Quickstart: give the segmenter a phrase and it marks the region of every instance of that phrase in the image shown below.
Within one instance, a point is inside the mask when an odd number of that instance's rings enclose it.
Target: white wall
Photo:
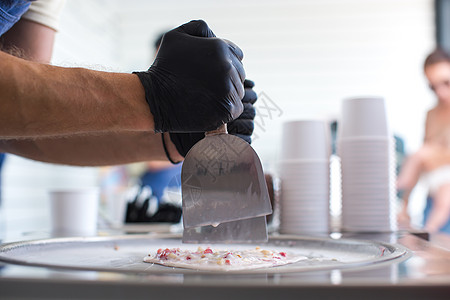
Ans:
[[[65,66],[80,66],[98,69],[115,71],[120,70],[121,65],[118,62],[120,58],[118,47],[121,43],[118,39],[121,25],[118,16],[119,12],[116,5],[112,1],[102,0],[89,1],[83,0],[67,0],[62,12],[59,31],[56,37],[53,56],[53,64]]]
[[[276,115],[258,121],[255,133],[258,137],[253,144],[267,169],[273,170],[279,155],[281,123],[290,119],[339,116],[341,99],[351,96],[364,95],[382,95],[387,99],[389,115],[394,131],[405,139],[409,152],[419,147],[422,136],[425,111],[433,102],[433,98],[426,85],[422,72],[422,63],[426,55],[434,47],[433,0],[260,0],[235,0],[219,1],[197,0],[186,1],[176,0],[157,1],[135,0],[68,0],[61,19],[61,27],[56,40],[53,62],[58,65],[73,66],[86,66],[98,69],[128,71],[148,69],[153,57],[152,43],[157,34],[193,19],[205,19],[217,36],[232,40],[242,48],[245,54],[244,63],[248,77],[256,81],[256,92],[263,92],[278,105],[282,112],[281,116]],[[42,189],[56,184],[57,177],[60,185],[78,185],[95,184],[96,170],[89,168],[72,168],[36,163],[10,156],[4,171],[4,191],[20,198],[19,187],[34,187]]]

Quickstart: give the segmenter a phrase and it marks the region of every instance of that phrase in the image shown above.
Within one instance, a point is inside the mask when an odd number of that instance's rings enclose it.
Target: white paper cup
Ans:
[[[354,137],[385,137],[390,136],[387,119],[386,107],[384,99],[380,97],[362,97],[360,98],[351,98],[343,101],[342,110],[342,119],[339,128],[339,138],[344,139]]]
[[[51,215],[52,235],[57,236],[93,236],[97,234],[97,226],[99,199],[99,189],[95,188],[88,188],[84,189],[53,190],[49,192],[50,198]]]
[[[291,121],[283,124],[282,143],[282,149],[281,154],[283,160],[299,159],[302,160],[328,160],[331,154],[330,131],[326,123],[326,122],[318,120],[301,120],[299,121]]]

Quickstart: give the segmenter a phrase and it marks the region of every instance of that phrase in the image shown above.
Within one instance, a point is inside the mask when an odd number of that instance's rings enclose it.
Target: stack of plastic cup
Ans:
[[[372,97],[374,98],[355,98],[343,100],[342,119],[338,131],[337,151],[341,160],[342,184],[342,227],[343,231],[364,232],[379,232],[392,231],[396,230],[395,206],[395,143],[389,128],[387,120],[385,102],[383,98]]]
[[[294,121],[285,123],[283,127],[281,159],[279,166],[279,173],[281,181],[280,220],[280,233],[291,234],[329,233],[329,221],[330,175],[329,160],[331,150],[329,128],[324,121],[312,120],[304,121]]]

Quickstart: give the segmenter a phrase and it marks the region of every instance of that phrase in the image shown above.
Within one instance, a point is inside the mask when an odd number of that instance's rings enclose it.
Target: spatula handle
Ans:
[[[207,136],[221,134],[225,134],[229,133],[227,131],[227,124],[224,124],[222,125],[218,128],[214,130],[206,132],[205,135]]]

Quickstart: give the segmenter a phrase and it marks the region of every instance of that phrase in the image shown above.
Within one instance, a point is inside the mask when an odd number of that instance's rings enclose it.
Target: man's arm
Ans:
[[[161,134],[145,132],[133,132],[123,132],[103,133],[87,135],[72,135],[67,137],[30,139],[16,139],[0,140],[0,152],[7,152],[35,160],[52,163],[82,166],[99,166],[121,164],[143,161],[155,160],[168,161],[162,143]],[[176,150],[175,146],[171,143],[166,132],[166,147],[172,159],[179,162],[184,159]]]
[[[162,144],[161,135],[148,132],[106,132],[88,135],[72,134],[66,137],[30,139],[10,139],[0,140],[0,152],[7,152],[40,161],[72,165],[95,166],[117,164],[148,160],[167,160]],[[21,19],[7,33],[0,37],[3,50],[17,54],[28,60],[44,63],[49,63],[51,59],[55,33],[54,29],[32,21]],[[179,161],[183,159],[178,153],[169,138],[165,138],[169,154],[174,160]],[[6,94],[6,90],[1,89],[2,95]],[[16,110],[17,115],[21,113]],[[3,55],[3,57],[11,58]]]
[[[28,61],[0,52],[0,138],[16,138],[57,136],[91,132],[154,131],[153,117],[146,102],[144,90],[137,75],[129,74],[100,72],[81,68],[62,68]]]
[[[143,155],[131,154],[121,147],[130,142],[135,144],[143,135],[155,132],[155,117],[159,122],[158,132],[164,132],[169,157],[174,161],[180,161],[184,158],[179,154],[166,131],[204,131],[230,121],[242,112],[243,81],[245,76],[241,61],[243,56],[242,51],[234,44],[215,38],[205,21],[192,21],[169,32],[170,39],[165,43],[166,52],[160,57],[158,66],[152,67],[146,72],[137,72],[140,75],[99,72],[80,68],[62,68],[31,62],[0,52],[0,141],[0,150],[25,156],[38,160],[72,164],[91,165],[113,164],[140,160],[157,159],[162,151]],[[89,139],[109,146],[100,151]],[[50,137],[65,137],[64,145]],[[123,138],[127,143],[112,143]],[[199,73],[199,61],[204,66]],[[85,150],[76,151],[75,145]],[[67,157],[60,157],[62,152],[67,153]],[[54,147],[61,152],[51,152]],[[54,155],[45,154],[45,149]],[[162,144],[159,138],[156,146]],[[91,160],[87,155],[95,155]],[[143,148],[150,152],[152,148]],[[186,99],[188,93],[192,98]]]

